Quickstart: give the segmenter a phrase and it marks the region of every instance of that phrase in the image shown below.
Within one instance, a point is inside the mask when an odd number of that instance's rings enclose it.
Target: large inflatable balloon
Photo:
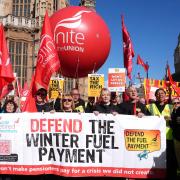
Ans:
[[[95,12],[91,10],[84,7],[73,6],[64,8],[56,12],[52,15],[50,19],[52,28],[52,32],[54,33],[54,39],[56,43],[60,61],[61,65],[61,74],[66,77],[78,78],[87,76],[87,74],[97,71],[105,62],[109,54],[111,42],[110,38],[110,34],[107,26],[102,18]]]

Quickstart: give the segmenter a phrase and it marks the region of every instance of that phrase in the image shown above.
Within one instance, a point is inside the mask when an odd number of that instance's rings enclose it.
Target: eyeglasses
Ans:
[[[64,99],[61,101],[66,102],[72,102],[72,99]]]
[[[180,102],[173,102],[173,105],[180,104]]]
[[[71,94],[74,95],[80,96],[79,95],[81,94],[75,93]]]

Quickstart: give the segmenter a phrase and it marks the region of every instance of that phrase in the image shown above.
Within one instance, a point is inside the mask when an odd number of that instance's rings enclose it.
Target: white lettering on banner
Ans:
[[[147,117],[139,118],[132,116],[118,115],[114,116],[110,114],[106,115],[102,114],[95,116],[94,114],[84,113],[80,114],[76,113],[18,113],[14,114],[1,114],[1,122],[10,122],[13,124],[18,120],[13,133],[9,131],[3,131],[3,126],[0,138],[0,169],[2,173],[9,174],[42,174],[46,173],[55,174],[63,176],[102,176],[144,178],[148,177],[157,178],[162,178],[165,174],[165,158],[164,154],[166,149],[165,130],[165,120],[161,117]]]

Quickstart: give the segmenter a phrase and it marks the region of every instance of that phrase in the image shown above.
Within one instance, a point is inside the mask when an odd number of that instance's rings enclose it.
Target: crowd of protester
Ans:
[[[47,91],[42,88],[37,91],[35,97],[36,107],[38,112],[66,112],[70,113],[74,112],[79,113],[93,113],[97,115],[101,113],[110,113],[114,115],[121,114],[131,115],[135,115],[140,118],[144,116],[151,116],[149,115],[158,116],[163,116],[166,121],[166,138],[167,148],[166,152],[167,156],[167,179],[177,179],[177,171],[180,167],[180,104],[180,98],[178,97],[171,100],[167,100],[165,90],[161,88],[157,89],[155,93],[156,101],[151,100],[150,103],[146,103],[145,98],[139,97],[136,88],[132,86],[128,87],[126,92],[128,100],[124,101],[116,92],[110,92],[107,88],[103,88],[100,93],[100,97],[89,97],[87,102],[80,98],[80,94],[78,89],[73,88],[69,94],[60,94],[58,98],[52,101],[47,101]],[[7,97],[4,101],[1,106],[1,113],[11,113],[20,112],[16,98],[11,97]]]

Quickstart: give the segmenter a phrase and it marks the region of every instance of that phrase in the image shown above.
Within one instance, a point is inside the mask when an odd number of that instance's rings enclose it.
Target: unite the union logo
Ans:
[[[43,34],[45,35],[42,35],[40,44],[40,48],[38,54],[38,63],[39,63],[43,66],[41,67],[45,67],[50,60],[54,57],[55,57],[55,53],[54,55],[55,50],[55,46],[53,42],[53,39],[47,34]]]
[[[82,23],[82,20],[83,14],[87,13],[91,13],[92,11],[85,10],[81,10],[74,15],[72,17],[61,20],[57,23],[54,29],[54,38],[55,42],[60,46],[57,46],[57,50],[64,51],[77,51],[83,53],[84,51],[84,47],[83,47],[85,40],[85,36],[83,32],[78,32],[74,30],[77,30],[79,28]],[[60,28],[65,28],[65,30]]]

